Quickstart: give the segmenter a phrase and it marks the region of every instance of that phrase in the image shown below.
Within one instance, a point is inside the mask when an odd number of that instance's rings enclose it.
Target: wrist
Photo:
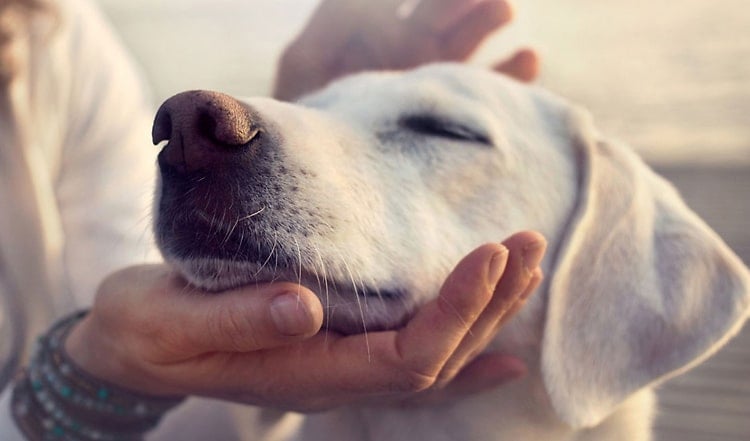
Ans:
[[[73,326],[64,342],[64,349],[74,363],[84,371],[93,376],[107,381],[111,381],[119,377],[115,372],[121,370],[117,368],[119,362],[115,361],[113,356],[104,357],[100,356],[103,351],[99,348],[104,335],[99,332],[98,339],[89,337],[91,336],[90,327],[90,316],[86,316],[79,322]]]
[[[13,388],[12,404],[13,416],[18,426],[31,440],[63,439],[116,441],[114,440],[142,440],[144,434],[155,427],[165,413],[181,402],[181,398],[156,398],[125,389],[93,377],[79,367],[66,352],[64,343],[71,330],[87,313],[82,312],[64,318],[54,325],[47,334],[40,337],[29,368],[18,377]]]

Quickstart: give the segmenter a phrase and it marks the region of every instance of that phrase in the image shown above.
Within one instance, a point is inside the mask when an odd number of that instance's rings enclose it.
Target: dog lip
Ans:
[[[282,282],[298,283],[307,287],[316,293],[324,307],[324,330],[346,335],[360,334],[364,332],[392,330],[401,327],[412,316],[412,311],[404,305],[408,304],[407,290],[399,288],[386,290],[360,286],[329,280],[327,285],[322,278],[312,273],[286,267],[280,268],[267,268],[260,263],[236,261],[223,261],[211,258],[183,259],[165,254],[166,260],[175,267],[190,284],[206,293],[219,293],[225,291]],[[381,312],[374,312],[374,320],[365,320],[361,307],[370,304]],[[347,313],[341,314],[334,311],[342,306]]]
[[[250,260],[235,259],[231,260],[217,259],[211,256],[193,258],[188,261],[172,255],[167,255],[167,260],[172,261],[192,284],[201,289],[215,292],[235,289],[252,284],[266,284],[284,281],[303,284],[309,287],[319,287],[320,292],[350,293],[362,298],[372,298],[389,301],[405,298],[405,290],[398,288],[383,289],[362,284],[358,285],[331,279],[313,271],[291,265],[279,266],[274,264],[272,268],[266,267],[273,258],[271,253],[266,259]]]
[[[366,333],[387,331],[396,330],[404,327],[414,315],[414,312],[407,312],[401,316],[398,320],[392,323],[367,323],[366,329],[361,323],[339,324],[340,323],[335,324],[325,321],[322,329],[328,332],[332,331],[338,334],[345,336],[356,335]]]
[[[362,297],[372,297],[387,300],[394,300],[399,299],[404,297],[404,293],[401,289],[389,290],[370,289],[366,287],[363,292],[356,294]]]
[[[332,279],[326,275],[299,265],[299,257],[287,255],[276,247],[235,247],[232,232],[236,229],[214,224],[216,220],[203,210],[195,209],[190,216],[169,222],[173,229],[160,229],[164,234],[156,235],[161,249],[167,259],[174,262],[194,262],[195,264],[177,264],[189,281],[198,288],[213,291],[221,291],[238,288],[244,285],[285,281],[301,283],[341,293],[351,293],[360,298],[374,298],[389,301],[404,298],[406,294],[404,290],[397,288],[382,288],[340,279]],[[175,227],[181,224],[192,233],[187,235],[174,235]],[[202,224],[206,228],[196,228]],[[213,230],[214,234],[204,233]],[[249,237],[245,237],[246,244]]]

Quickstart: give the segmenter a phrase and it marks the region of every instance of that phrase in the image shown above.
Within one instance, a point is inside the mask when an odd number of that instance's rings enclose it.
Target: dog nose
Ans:
[[[235,99],[225,94],[209,91],[188,91],[176,95],[163,102],[155,117],[152,133],[153,144],[168,141],[159,156],[160,163],[164,162],[178,171],[185,172],[214,168],[226,162],[235,153],[252,153],[253,140],[257,138],[260,130],[248,107]]]

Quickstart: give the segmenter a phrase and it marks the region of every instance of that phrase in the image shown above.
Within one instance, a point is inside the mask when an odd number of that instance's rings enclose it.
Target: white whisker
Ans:
[[[342,258],[342,262],[348,274],[351,281],[354,292],[354,296],[357,302],[363,326],[363,330],[368,358],[368,362],[372,361],[371,360],[371,353],[368,336],[365,316],[364,311],[360,297],[354,277],[350,268],[346,261],[346,259]]]
[[[254,275],[254,276],[258,276],[268,263],[274,254],[276,249],[277,243],[277,235],[275,231],[274,233],[273,242],[271,250],[265,261],[263,262]],[[258,243],[258,247],[260,250],[260,246]]]
[[[302,283],[302,260],[301,249],[299,243],[296,238],[293,238],[297,250],[298,266],[298,271],[297,276],[298,284],[301,285]],[[299,301],[299,296],[298,298],[298,303]]]
[[[242,217],[238,219],[238,222],[244,221],[252,218],[262,213],[262,212],[268,207],[264,206],[263,207],[255,212],[248,215]]]
[[[239,220],[237,220],[233,223],[232,227],[227,231],[221,245],[226,245],[229,241],[232,235],[237,227],[239,223]]]
[[[330,319],[333,313],[330,302],[329,289],[327,274],[324,261],[323,262],[322,256],[318,247],[314,247],[320,266],[321,271],[325,287],[324,292],[325,293],[324,300],[324,311],[327,311],[328,315],[328,319],[326,321],[326,326],[325,330],[328,331],[330,324]],[[316,271],[316,277],[318,277],[318,285],[320,290],[320,280],[318,275]]]

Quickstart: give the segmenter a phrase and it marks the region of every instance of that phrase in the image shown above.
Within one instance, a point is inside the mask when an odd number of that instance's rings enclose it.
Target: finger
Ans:
[[[534,293],[541,283],[543,279],[543,271],[538,267],[532,274],[531,278],[525,290],[511,307],[500,319],[495,325],[492,332],[493,336],[499,330],[501,326],[514,317],[518,312],[526,303],[529,297]]]
[[[323,57],[338,53],[347,42],[350,36],[360,26],[356,18],[367,15],[358,9],[364,7],[364,2],[353,2],[349,0],[323,0],[318,6],[301,32],[295,39],[293,44],[297,44],[309,49],[313,49]],[[314,43],[314,47],[310,48],[308,43]]]
[[[444,388],[429,391],[418,395],[403,404],[424,406],[422,405],[437,404],[454,400],[458,397],[471,395],[491,389],[521,378],[526,375],[527,369],[523,361],[515,357],[502,354],[482,354],[462,369],[460,373]]]
[[[375,37],[369,37],[359,33],[351,36],[347,45],[341,52],[331,72],[334,78],[369,70],[391,69],[397,67],[390,65],[389,55],[393,58],[393,54],[389,54],[388,46],[383,44],[377,43],[383,43],[386,37],[382,35]]]
[[[536,52],[530,49],[524,49],[517,52],[509,59],[498,63],[493,66],[493,70],[512,77],[523,82],[530,82],[536,79],[539,73],[540,67],[540,63],[539,58]]]
[[[420,0],[408,18],[408,24],[413,26],[417,29],[426,30],[432,33],[441,33],[453,26],[459,20],[469,12],[478,0]]]
[[[469,57],[480,44],[494,31],[511,20],[513,16],[513,10],[507,2],[500,0],[486,0],[477,4],[463,17],[441,34],[444,59],[462,61]]]
[[[433,369],[442,366],[472,327],[490,300],[494,287],[505,269],[508,257],[508,249],[498,244],[489,244],[478,248],[460,262],[446,280],[437,299],[425,305],[398,335],[395,343],[398,353],[406,355],[413,367]],[[424,345],[425,341],[437,342],[436,344]]]
[[[515,312],[519,310],[521,305],[534,291],[542,280],[542,273],[539,267],[546,251],[547,243],[543,236],[535,232],[522,232],[512,236],[503,243],[511,250],[508,265],[504,274],[497,286],[492,300],[476,323],[472,335],[479,337],[482,331],[494,334],[494,327],[497,323],[506,321],[512,318]],[[512,299],[511,303],[503,301],[503,293]]]
[[[323,0],[319,4],[304,27],[286,47],[279,60],[273,88],[273,97],[280,100],[291,101],[298,98],[308,92],[324,86],[331,78],[331,66],[335,66],[337,54],[345,53],[347,44],[357,28],[357,23],[347,16],[347,5],[353,3],[348,0]]]
[[[470,358],[477,353],[495,336],[498,324],[506,321],[519,310],[521,305],[516,306],[524,293],[527,293],[535,271],[543,258],[546,247],[546,240],[537,232],[522,232],[512,236],[502,243],[509,249],[508,262],[505,271],[494,290],[491,300],[461,344],[446,363],[443,370],[439,375],[438,384],[444,384],[452,379]]]
[[[507,249],[499,244],[490,244],[477,248],[460,262],[445,282],[438,298],[424,305],[403,329],[342,337],[331,336],[322,356],[318,351],[322,349],[306,346],[309,341],[299,347],[305,352],[305,370],[314,374],[298,372],[299,368],[288,362],[279,367],[289,375],[301,375],[307,379],[315,379],[309,386],[357,393],[418,391],[432,385],[437,374],[488,303],[493,289],[504,269],[507,258]]]
[[[200,354],[212,352],[248,352],[271,348],[301,340],[317,333],[322,324],[323,311],[320,302],[312,292],[302,286],[290,283],[277,283],[249,287],[218,293],[207,293],[195,290],[172,289],[161,304],[152,306],[156,310],[162,309],[160,315],[163,325],[154,342],[173,355],[173,359],[168,361],[177,362]]]

